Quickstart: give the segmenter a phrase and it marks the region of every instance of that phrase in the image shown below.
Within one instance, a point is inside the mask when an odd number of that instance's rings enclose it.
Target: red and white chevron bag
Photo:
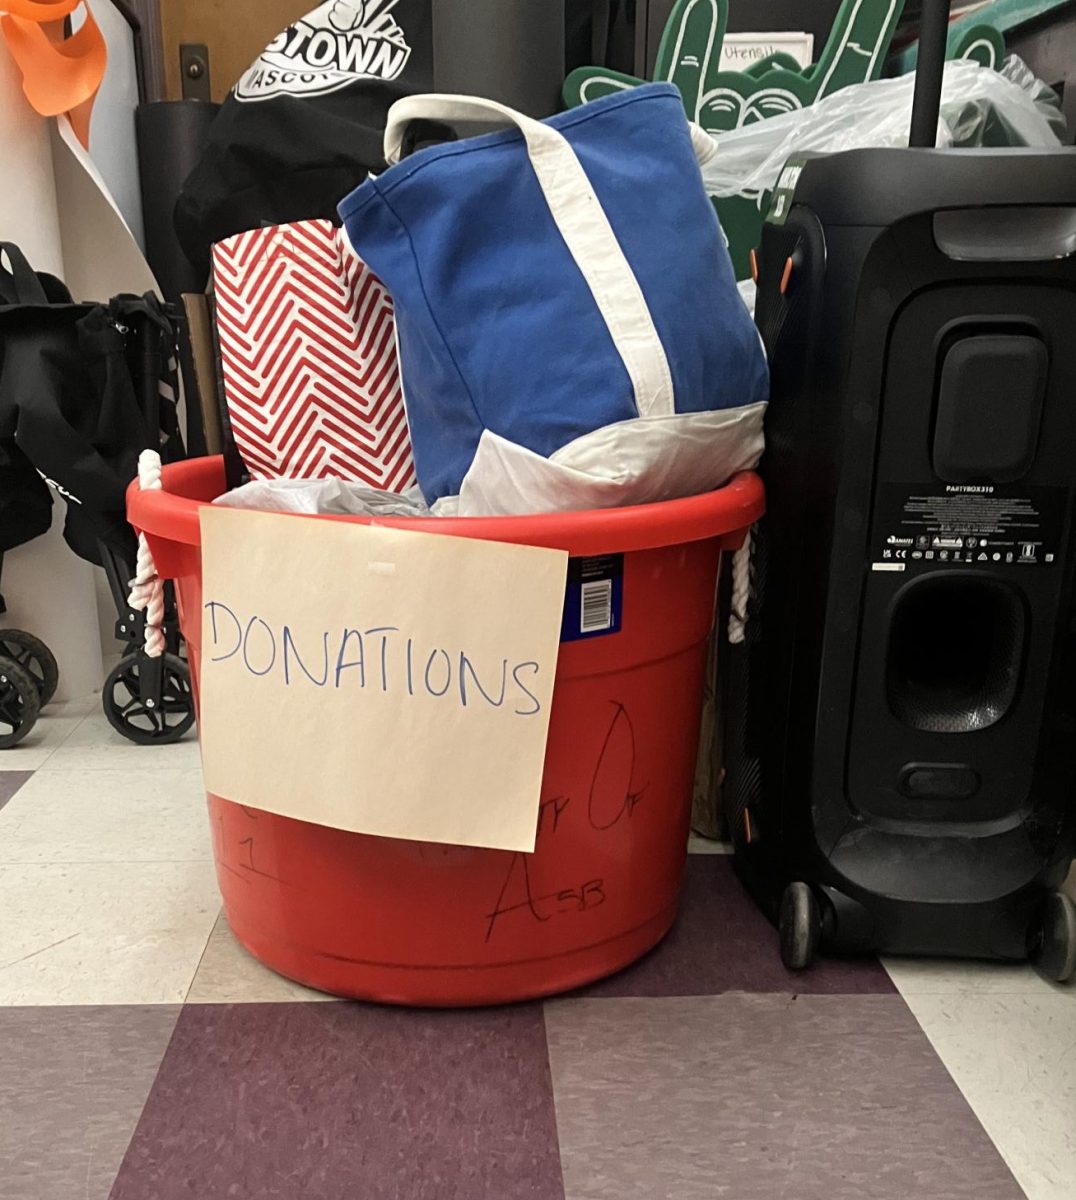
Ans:
[[[416,482],[398,367],[392,300],[382,283],[357,257],[340,230],[324,219],[251,230],[217,243],[213,252],[215,294],[225,394],[236,445],[253,479],[338,477],[399,493]]]

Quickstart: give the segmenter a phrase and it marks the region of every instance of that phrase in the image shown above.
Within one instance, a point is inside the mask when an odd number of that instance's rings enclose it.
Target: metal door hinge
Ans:
[[[196,43],[182,43],[179,47],[182,95],[184,99],[211,100],[211,90],[208,45]]]

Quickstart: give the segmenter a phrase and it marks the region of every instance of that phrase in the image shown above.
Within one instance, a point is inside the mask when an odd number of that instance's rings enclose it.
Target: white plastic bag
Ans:
[[[547,458],[485,430],[458,497],[434,505],[436,515],[520,515],[537,512],[568,511],[651,503],[697,494],[723,486],[734,473],[756,466],[762,453],[765,402],[706,413],[670,414],[661,417],[615,423],[577,438]]]
[[[325,514],[383,516],[430,516],[430,511],[417,484],[402,493],[387,492],[345,480],[330,479],[277,479],[252,481],[217,498],[214,503],[220,506],[239,509],[312,515]]]
[[[431,511],[417,485],[402,493],[390,493],[341,479],[281,479],[252,481],[214,500],[215,504],[231,508],[312,515],[327,514],[421,517],[516,515],[539,512],[568,511],[654,502],[703,492],[721,486],[736,472],[754,467],[762,455],[765,402],[703,414],[677,414],[649,421],[627,421],[604,427],[572,442],[547,459],[486,430],[459,496],[440,498]]]
[[[759,195],[774,186],[787,160],[794,154],[841,151],[859,148],[907,146],[914,86],[914,74],[850,86],[812,105],[716,136],[717,152],[701,167],[705,184],[711,196]],[[945,64],[937,146],[981,144],[987,124],[993,119],[1004,126],[1009,144],[1052,147],[1060,144],[1052,96],[1019,59],[1009,58],[1000,73],[965,59]]]

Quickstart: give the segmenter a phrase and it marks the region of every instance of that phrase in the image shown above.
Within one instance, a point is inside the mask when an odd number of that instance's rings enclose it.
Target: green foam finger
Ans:
[[[721,52],[728,19],[728,0],[677,0],[669,16],[658,50],[654,78],[674,82],[681,92],[688,117],[697,121],[702,99],[712,88],[720,71]]]

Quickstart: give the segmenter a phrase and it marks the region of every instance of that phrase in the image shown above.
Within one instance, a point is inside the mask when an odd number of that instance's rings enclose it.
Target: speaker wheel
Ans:
[[[797,881],[789,884],[783,893],[779,915],[779,936],[781,960],[788,970],[801,970],[811,965],[816,955],[821,928],[821,915],[818,903],[810,887],[804,882]]]
[[[1032,932],[1030,957],[1037,969],[1047,978],[1059,983],[1064,983],[1076,975],[1076,905],[1070,897],[1061,892],[1053,892],[1046,897],[1037,923]]]

